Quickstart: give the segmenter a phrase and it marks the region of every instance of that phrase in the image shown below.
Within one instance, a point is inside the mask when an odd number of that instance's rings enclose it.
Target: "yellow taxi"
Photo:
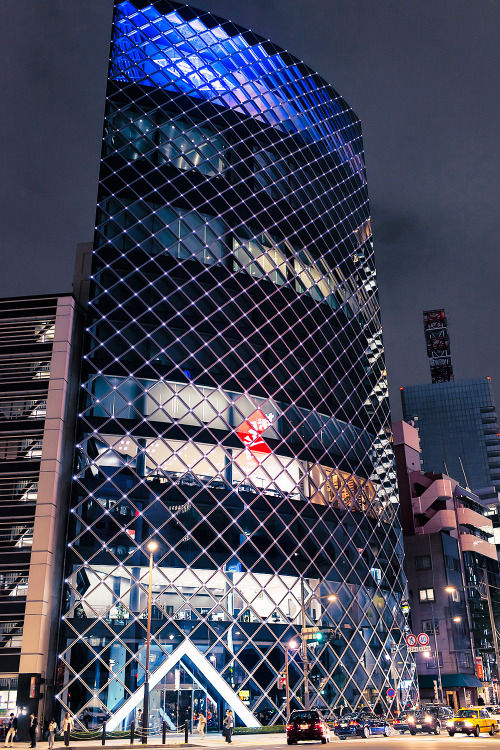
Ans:
[[[446,728],[450,737],[457,733],[463,733],[478,737],[481,732],[487,732],[493,736],[498,729],[497,720],[483,707],[471,707],[467,708],[462,708],[457,711],[451,719],[446,722]]]

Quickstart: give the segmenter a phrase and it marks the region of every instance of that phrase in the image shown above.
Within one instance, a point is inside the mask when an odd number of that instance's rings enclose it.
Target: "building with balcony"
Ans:
[[[415,654],[422,700],[438,698],[454,707],[475,704],[480,695],[488,703],[496,696],[498,672],[495,664],[493,636],[487,601],[487,594],[498,600],[496,588],[500,585],[499,567],[493,535],[493,524],[486,504],[476,495],[445,474],[420,471],[420,437],[414,427],[404,422],[394,424],[394,445],[400,495],[405,554],[405,564],[410,592],[411,626],[414,634],[427,633],[430,639],[429,651]],[[476,670],[478,657],[481,666]]]
[[[218,727],[227,706],[244,725],[283,723],[285,694],[281,680],[287,643],[306,625],[325,629],[326,638],[308,646],[308,680],[297,654],[290,662],[291,707],[386,704],[387,689],[395,686],[404,701],[412,691],[411,658],[406,654],[401,599],[407,596],[391,444],[387,388],[360,123],[348,104],[314,70],[274,44],[219,17],[165,0],[115,2],[95,236],[78,418],[75,469],[67,545],[64,600],[59,647],[57,697],[61,711],[69,710],[80,726],[88,715],[110,716],[107,728],[126,727],[143,703],[147,620],[148,542],[154,539],[150,721],[175,727],[201,709],[209,716],[209,729]],[[394,674],[388,667],[395,649],[398,655]]]
[[[72,297],[56,295],[2,299],[0,303],[0,698],[3,713],[20,710],[20,736],[27,739],[26,722],[31,711],[38,712],[41,695],[52,698],[57,628],[59,611],[68,497],[70,488],[78,376],[75,353],[75,303]]]

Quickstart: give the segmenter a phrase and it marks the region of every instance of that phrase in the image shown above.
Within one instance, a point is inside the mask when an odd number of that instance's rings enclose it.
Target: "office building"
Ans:
[[[398,698],[406,700],[412,689],[411,661],[404,646],[402,545],[391,452],[388,400],[360,124],[349,105],[312,69],[272,43],[213,15],[165,0],[115,3],[95,238],[80,393],[75,468],[67,549],[57,697],[61,708],[92,727],[109,714],[107,728],[126,727],[142,705],[146,660],[149,541],[159,545],[153,555],[149,723],[176,726],[202,708],[209,717],[209,729],[220,727],[221,713],[230,706],[238,723],[249,725],[283,723],[285,711],[282,675],[287,644],[305,626],[319,628],[323,639],[308,643],[308,671],[295,651],[290,656],[291,708],[310,704],[324,708],[387,702],[387,689],[397,687]]]
[[[500,584],[499,566],[493,536],[493,524],[486,514],[487,508],[479,497],[443,473],[421,472],[418,430],[404,422],[394,424],[394,446],[400,495],[405,554],[405,565],[410,593],[410,624],[413,635],[427,634],[429,639],[428,651],[415,653],[421,702],[440,700],[455,708],[476,704],[480,697],[487,703],[497,702],[498,678],[495,655],[497,644],[494,638],[488,606],[488,595],[496,599],[496,589]]]
[[[27,722],[30,711],[38,712],[46,699],[52,700],[64,546],[61,542],[66,531],[67,503],[71,480],[78,373],[75,352],[75,329],[77,318],[73,297],[56,295],[0,299],[0,656],[0,707],[5,715],[12,711],[20,711],[19,732],[21,739],[27,739]]]
[[[490,377],[408,386],[401,389],[404,421],[413,423],[418,429],[421,445],[421,459],[423,471],[442,472],[459,479],[460,483],[476,491],[500,486],[500,442],[497,415]]]

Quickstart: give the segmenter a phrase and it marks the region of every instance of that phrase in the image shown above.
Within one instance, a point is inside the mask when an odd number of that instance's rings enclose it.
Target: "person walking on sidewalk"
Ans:
[[[38,721],[37,717],[32,713],[30,716],[30,725],[29,729],[30,741],[30,748],[36,748],[36,733],[37,729]]]
[[[233,739],[231,739],[234,726],[234,720],[232,712],[230,709],[227,709],[223,722],[224,728],[224,735],[227,743],[231,743]]]
[[[14,713],[11,713],[9,718],[8,729],[6,736],[5,743],[5,747],[10,746],[8,747],[13,747],[13,742],[17,733],[18,721],[17,717],[15,717]]]
[[[197,727],[198,731],[200,734],[202,740],[204,737],[204,733],[207,720],[203,712],[198,713],[198,723]]]
[[[62,729],[64,736],[64,742],[65,746],[69,746],[70,736],[71,731],[74,727],[74,723],[72,718],[68,712],[66,712],[62,724]]]
[[[57,728],[57,724],[54,719],[52,719],[48,727],[48,750],[52,750],[54,746],[55,735]]]

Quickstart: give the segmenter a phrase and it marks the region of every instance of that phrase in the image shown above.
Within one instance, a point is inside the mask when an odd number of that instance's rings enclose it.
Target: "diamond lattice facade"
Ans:
[[[389,413],[360,125],[349,105],[317,74],[276,45],[215,16],[163,0],[115,4],[90,299],[87,318],[75,478],[70,519],[58,687],[60,704],[79,718],[112,715],[107,727],[126,725],[143,700],[149,539],[159,544],[154,560],[150,689],[152,723],[165,719],[171,728],[202,707],[209,713],[209,726],[217,726],[224,706],[231,706],[242,724],[283,723],[285,694],[278,678],[283,669],[286,643],[305,625],[328,628],[323,641],[308,645],[310,672],[306,687],[302,662],[295,653],[289,669],[292,708],[309,703],[322,707],[381,701],[396,682],[402,698],[411,682],[400,604],[405,588],[389,428]]]

